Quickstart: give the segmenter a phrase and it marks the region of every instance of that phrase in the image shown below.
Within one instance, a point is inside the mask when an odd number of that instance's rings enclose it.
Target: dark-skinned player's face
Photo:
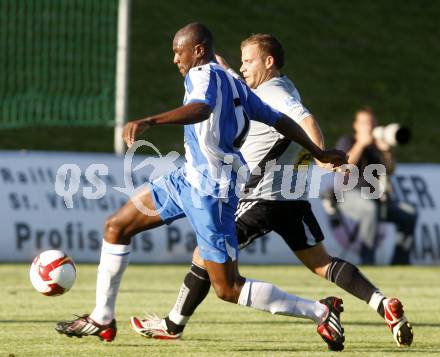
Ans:
[[[189,40],[184,36],[180,36],[176,35],[173,41],[173,47],[174,57],[173,61],[177,66],[179,71],[184,78],[189,70],[194,66],[195,58],[195,49],[192,43],[193,42]]]

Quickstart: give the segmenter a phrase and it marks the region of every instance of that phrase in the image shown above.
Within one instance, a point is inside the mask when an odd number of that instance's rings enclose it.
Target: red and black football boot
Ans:
[[[410,346],[413,340],[414,333],[411,325],[405,317],[402,303],[396,298],[388,298],[383,301],[385,317],[385,320],[392,333],[395,340],[398,346]]]
[[[343,303],[342,299],[334,297],[328,297],[319,301],[319,302],[327,307],[328,311],[321,321],[318,325],[317,330],[318,333],[327,344],[330,351],[342,351],[344,348],[344,343],[345,339],[344,334],[344,330],[342,327],[340,319],[340,315],[343,311]]]
[[[66,321],[58,322],[55,327],[55,330],[61,334],[65,334],[69,337],[78,337],[80,338],[84,336],[97,336],[101,340],[107,342],[113,341],[116,336],[117,331],[116,322],[114,318],[110,324],[104,325],[99,324],[90,318],[87,313],[86,315],[80,316],[76,319],[72,321]]]

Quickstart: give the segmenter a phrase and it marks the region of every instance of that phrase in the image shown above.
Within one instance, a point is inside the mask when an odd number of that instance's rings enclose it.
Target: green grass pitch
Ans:
[[[0,356],[16,357],[33,356],[85,356],[89,357],[102,356],[270,356],[318,356],[331,354],[316,333],[314,324],[306,320],[271,315],[226,303],[217,299],[212,290],[189,324],[181,341],[155,341],[136,336],[129,327],[128,319],[131,314],[154,312],[160,315],[166,314],[172,306],[178,289],[187,269],[185,266],[148,266],[133,265],[128,268],[123,281],[117,307],[118,333],[116,340],[109,344],[104,344],[94,337],[78,339],[58,335],[54,330],[55,321],[71,318],[74,313],[78,314],[90,312],[94,304],[96,265],[79,265],[77,282],[72,291],[63,296],[54,298],[42,296],[33,290],[28,279],[28,265],[16,265],[2,264],[0,268],[2,287],[0,291]],[[436,333],[440,332],[439,286],[440,267],[366,267],[362,271],[388,295],[396,295],[403,301],[408,317],[413,324],[415,332],[415,339],[411,349],[397,347],[382,320],[364,303],[357,300],[333,285],[312,275],[303,267],[279,266],[242,266],[241,273],[247,276],[272,282],[292,293],[313,299],[334,295],[343,297],[345,310],[342,317],[346,335],[346,346],[343,355],[370,356],[440,356],[440,341]]]

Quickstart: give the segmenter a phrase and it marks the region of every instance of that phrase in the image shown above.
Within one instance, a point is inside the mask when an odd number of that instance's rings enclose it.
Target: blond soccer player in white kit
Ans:
[[[308,156],[301,146],[288,140],[269,126],[258,122],[251,122],[248,136],[241,149],[243,156],[247,162],[251,172],[236,212],[237,233],[240,249],[271,231],[277,232],[285,241],[298,258],[314,273],[328,280],[366,303],[383,318],[390,329],[397,344],[410,346],[413,339],[413,331],[404,314],[401,302],[395,298],[388,298],[363,275],[356,266],[339,258],[330,256],[321,241],[325,238],[307,200],[307,189],[295,193],[298,176],[297,166]],[[300,94],[292,82],[279,72],[284,63],[284,54],[282,46],[273,36],[265,34],[255,34],[243,41],[241,45],[242,55],[242,65],[240,70],[245,81],[263,101],[297,122],[307,133],[315,144],[323,148],[324,140],[319,126],[313,116],[302,104]],[[209,277],[196,250],[193,259],[193,264],[183,283],[175,305],[166,318],[162,319],[153,316],[143,319],[132,317],[130,322],[133,329],[141,335],[161,339],[177,339],[181,337],[183,330],[191,315],[206,296],[210,287]],[[235,76],[239,77],[221,57],[217,55],[217,61]],[[340,325],[329,316],[329,326],[337,331]],[[265,294],[264,290],[254,293]],[[291,180],[285,180],[290,175]]]

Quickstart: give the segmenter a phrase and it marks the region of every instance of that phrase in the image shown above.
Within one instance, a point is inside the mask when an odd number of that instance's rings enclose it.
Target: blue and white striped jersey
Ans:
[[[212,112],[208,119],[196,124],[185,125],[184,132],[186,167],[186,179],[191,185],[205,193],[218,197],[229,197],[234,186],[238,169],[246,164],[239,150],[247,134],[249,127],[249,119],[259,121],[271,126],[275,124],[282,114],[266,104],[242,82],[234,78],[219,65],[215,61],[207,64],[190,69],[185,78],[185,95],[183,104],[199,102],[208,104],[212,108]]]

